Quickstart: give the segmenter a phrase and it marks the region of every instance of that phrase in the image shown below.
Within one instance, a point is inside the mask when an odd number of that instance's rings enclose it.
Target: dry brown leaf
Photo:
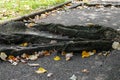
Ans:
[[[95,53],[98,51],[94,50],[92,51]]]
[[[22,58],[27,59],[29,58],[29,55],[25,53],[24,52],[21,56]]]
[[[86,69],[83,69],[82,72],[84,73],[88,73],[90,72]]]
[[[43,56],[47,56],[51,55],[49,51],[46,50],[44,51],[41,52],[45,55]]]
[[[64,51],[63,50],[61,54],[62,56],[66,55],[66,52]]]

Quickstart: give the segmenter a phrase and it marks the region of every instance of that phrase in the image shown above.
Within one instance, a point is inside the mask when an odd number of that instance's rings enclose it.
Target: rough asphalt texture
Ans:
[[[64,57],[60,55],[61,58],[63,58],[59,61],[54,61],[53,58],[55,55],[48,56],[46,57],[40,58],[36,61],[29,61],[29,63],[39,63],[41,68],[42,67],[43,67],[48,70],[48,72],[44,74],[36,74],[35,71],[40,67],[31,67],[26,64],[21,63],[16,66],[13,66],[7,62],[0,62],[0,80],[71,80],[69,79],[73,74],[77,76],[77,80],[120,80],[120,51],[112,50],[109,56],[97,55],[97,54],[88,58],[81,58],[81,53],[76,53],[70,61],[65,61],[65,59]],[[53,15],[51,15],[44,19],[42,19],[39,21],[36,22],[57,23],[61,23],[67,25],[79,25],[83,24],[84,25],[90,23],[98,24],[106,26],[115,28],[116,29],[120,29],[120,18],[119,13],[120,15],[120,9],[118,8],[113,9],[109,8],[102,8],[98,9],[92,8],[86,8],[82,9],[77,9],[69,10],[65,12],[63,11],[59,11],[59,14],[58,12]],[[47,78],[47,73],[49,73],[50,71],[54,75],[49,78]],[[90,70],[89,71],[89,73],[84,73],[80,71],[84,69]]]
[[[120,15],[119,17],[120,13],[120,8],[114,8],[116,7],[108,8],[101,8],[89,7],[85,8],[80,7],[78,7],[82,9],[74,9],[66,11],[61,11],[54,13],[46,18],[42,19],[38,21],[36,21],[37,23],[41,22],[50,23],[58,23],[66,25],[85,25],[90,23],[102,25],[107,27],[111,27],[116,29],[120,29]]]

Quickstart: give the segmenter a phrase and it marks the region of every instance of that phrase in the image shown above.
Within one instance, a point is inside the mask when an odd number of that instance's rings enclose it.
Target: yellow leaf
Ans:
[[[54,59],[55,61],[59,61],[61,58],[59,56],[55,56]]]
[[[25,47],[29,46],[28,45],[28,43],[26,42],[21,44],[20,45],[20,46]]]
[[[86,51],[82,51],[82,58],[85,58],[90,56],[90,54]]]
[[[13,55],[9,55],[8,58],[10,60],[15,60],[15,57]]]
[[[47,72],[47,70],[41,67],[35,72],[39,74],[39,73],[43,73]]]

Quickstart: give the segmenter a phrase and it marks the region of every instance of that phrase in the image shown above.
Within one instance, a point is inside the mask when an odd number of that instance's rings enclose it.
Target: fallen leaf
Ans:
[[[87,26],[90,27],[94,26],[94,24],[92,23],[86,23]]]
[[[21,62],[23,63],[27,63],[24,59],[20,59]]]
[[[72,80],[77,80],[77,78],[74,74],[69,78]]]
[[[26,42],[21,44],[20,45],[20,46],[25,47],[29,46],[28,45],[28,43]]]
[[[61,55],[63,56],[66,55],[66,52],[62,51]]]
[[[89,51],[91,52],[88,52],[90,56],[95,54],[96,53]]]
[[[44,56],[44,55],[43,51],[39,51],[37,54],[40,56],[38,57]]]
[[[17,58],[12,55],[9,55],[8,57],[8,61],[9,60],[17,61]]]
[[[16,66],[18,63],[19,62],[13,62],[12,65]]]
[[[73,57],[73,53],[68,53],[65,55],[66,61],[68,61]]]
[[[50,12],[46,12],[43,14],[46,14],[47,16],[51,13]]]
[[[38,74],[47,72],[47,70],[41,67],[36,71],[35,70],[36,74],[37,72]]]
[[[32,27],[36,24],[34,23],[30,23],[26,25],[28,26],[27,27],[31,28]]]
[[[35,63],[28,63],[29,66],[34,67],[41,66],[39,64]]]
[[[113,41],[112,48],[116,50],[120,50],[120,43],[118,42],[114,42]]]
[[[40,18],[46,18],[48,16],[45,14],[41,14]]]
[[[64,6],[71,6],[73,4],[71,3],[67,4]]]
[[[98,52],[98,56],[101,56],[102,55],[101,51],[99,54]]]
[[[83,73],[87,73],[90,72],[86,69],[83,69],[82,71]]]
[[[47,76],[48,78],[52,76],[54,74],[52,73],[48,73]]]
[[[8,60],[8,62],[13,63],[13,60]]]
[[[38,56],[36,55],[29,55],[28,59],[31,60],[37,60],[38,58]]]
[[[59,56],[55,56],[54,59],[55,61],[59,61],[61,58]]]
[[[110,54],[110,51],[107,51],[102,55],[107,56]]]
[[[96,50],[93,50],[94,53],[96,53]]]
[[[0,58],[5,61],[6,61],[7,56],[6,53],[2,52],[0,54]]]
[[[40,16],[38,15],[36,15],[35,18],[36,21],[40,19]]]
[[[39,55],[38,52],[34,52],[34,56],[35,55],[38,57],[40,57],[40,53]]]
[[[86,51],[82,51],[82,58],[85,58],[90,56],[90,54]]]
[[[20,56],[23,58],[26,59],[30,56],[28,54],[24,53]]]
[[[44,51],[43,52],[44,56],[49,56],[50,54],[50,52],[46,50]]]

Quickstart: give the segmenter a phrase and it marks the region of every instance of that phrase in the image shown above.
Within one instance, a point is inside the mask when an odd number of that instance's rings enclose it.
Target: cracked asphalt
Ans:
[[[41,58],[35,61],[28,61],[28,63],[38,63],[41,65],[38,67],[31,67],[26,64],[22,63],[20,63],[16,66],[11,65],[9,62],[6,62],[0,61],[0,80],[70,80],[69,78],[74,74],[77,78],[77,80],[120,80],[120,51],[114,50],[112,50],[108,56],[100,55],[97,54],[92,56],[88,58],[81,58],[81,52],[75,54],[72,58],[72,60],[68,61],[65,60],[64,56],[62,56],[58,53],[59,54],[55,54],[58,55],[62,58],[61,59],[60,61],[54,61],[53,58],[55,55],[52,55]],[[90,24],[90,23],[103,25],[109,27],[111,27],[115,29],[120,29],[120,15],[119,17],[120,12],[120,8],[93,8],[95,7],[87,8],[82,8],[80,7],[76,9],[72,9],[65,11],[61,11],[54,13],[46,18],[45,18],[35,22],[38,23],[42,22],[49,23],[58,23],[66,25],[83,25]],[[44,74],[36,74],[35,71],[40,67],[44,67],[48,72]],[[53,77],[52,75],[49,79],[47,76],[48,73],[53,73]],[[86,73],[83,73],[82,71],[83,69],[86,69],[90,72]]]

